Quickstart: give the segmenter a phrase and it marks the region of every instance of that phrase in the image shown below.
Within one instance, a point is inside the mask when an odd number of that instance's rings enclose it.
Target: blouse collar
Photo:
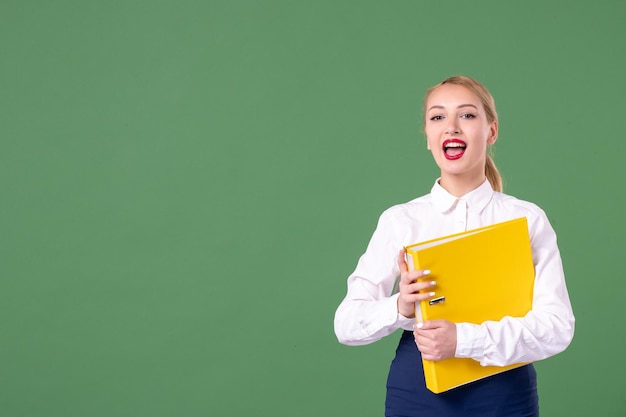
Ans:
[[[472,211],[481,212],[493,197],[494,191],[487,178],[480,186],[459,198],[452,195],[442,187],[439,183],[440,178],[438,178],[431,190],[432,200],[435,206],[443,213],[447,212],[453,208],[459,200],[464,200]]]

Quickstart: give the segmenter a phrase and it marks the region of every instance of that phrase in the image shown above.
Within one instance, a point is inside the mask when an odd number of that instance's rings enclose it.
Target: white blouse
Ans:
[[[516,318],[506,317],[499,321],[489,321],[481,324],[457,323],[457,340],[456,357],[472,358],[484,365],[502,366],[522,362],[531,362],[547,358],[564,350],[572,340],[575,322],[567,290],[555,233],[543,211],[534,204],[494,191],[487,179],[481,186],[460,198],[454,197],[439,185],[437,180],[430,193],[406,203],[394,206],[383,212],[365,253],[360,258],[354,272],[349,276],[347,294],[336,311],[334,325],[336,336],[341,343],[348,345],[362,345],[372,343],[400,329],[412,330],[415,319],[402,316],[397,310],[398,293],[393,287],[399,275],[397,256],[403,246],[525,216],[528,221],[535,272],[535,279],[532,310],[523,317]]]

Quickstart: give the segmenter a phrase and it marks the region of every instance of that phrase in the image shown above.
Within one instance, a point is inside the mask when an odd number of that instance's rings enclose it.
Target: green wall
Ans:
[[[508,192],[543,206],[557,231],[578,328],[573,342],[566,352],[537,364],[543,416],[624,416],[623,362],[624,224],[624,67],[626,2],[603,0],[592,2],[534,1],[142,1],[0,0],[0,414],[8,416],[382,416],[386,375],[398,334],[367,347],[344,347],[335,340],[332,324],[335,309],[345,294],[345,283],[384,209],[428,192],[438,173],[420,131],[420,102],[425,89],[447,76],[460,73],[482,79],[497,99],[501,128],[495,154]]]

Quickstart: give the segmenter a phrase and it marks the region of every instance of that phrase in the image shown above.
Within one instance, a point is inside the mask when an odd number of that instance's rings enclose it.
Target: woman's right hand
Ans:
[[[405,260],[406,250],[403,248],[399,253],[397,262],[401,274],[399,284],[399,294],[397,305],[399,313],[405,317],[411,318],[415,316],[415,303],[421,301],[426,300],[434,296],[434,292],[423,291],[437,285],[434,281],[425,280],[422,278],[426,276],[431,272],[428,270],[421,270],[409,271],[408,266]],[[421,277],[422,279],[418,281]]]

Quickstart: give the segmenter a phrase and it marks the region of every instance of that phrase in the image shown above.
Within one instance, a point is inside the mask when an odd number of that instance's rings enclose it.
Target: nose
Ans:
[[[456,118],[452,117],[447,120],[447,122],[448,122],[446,126],[445,133],[448,134],[456,134],[460,133],[460,129],[459,126],[458,121]]]

